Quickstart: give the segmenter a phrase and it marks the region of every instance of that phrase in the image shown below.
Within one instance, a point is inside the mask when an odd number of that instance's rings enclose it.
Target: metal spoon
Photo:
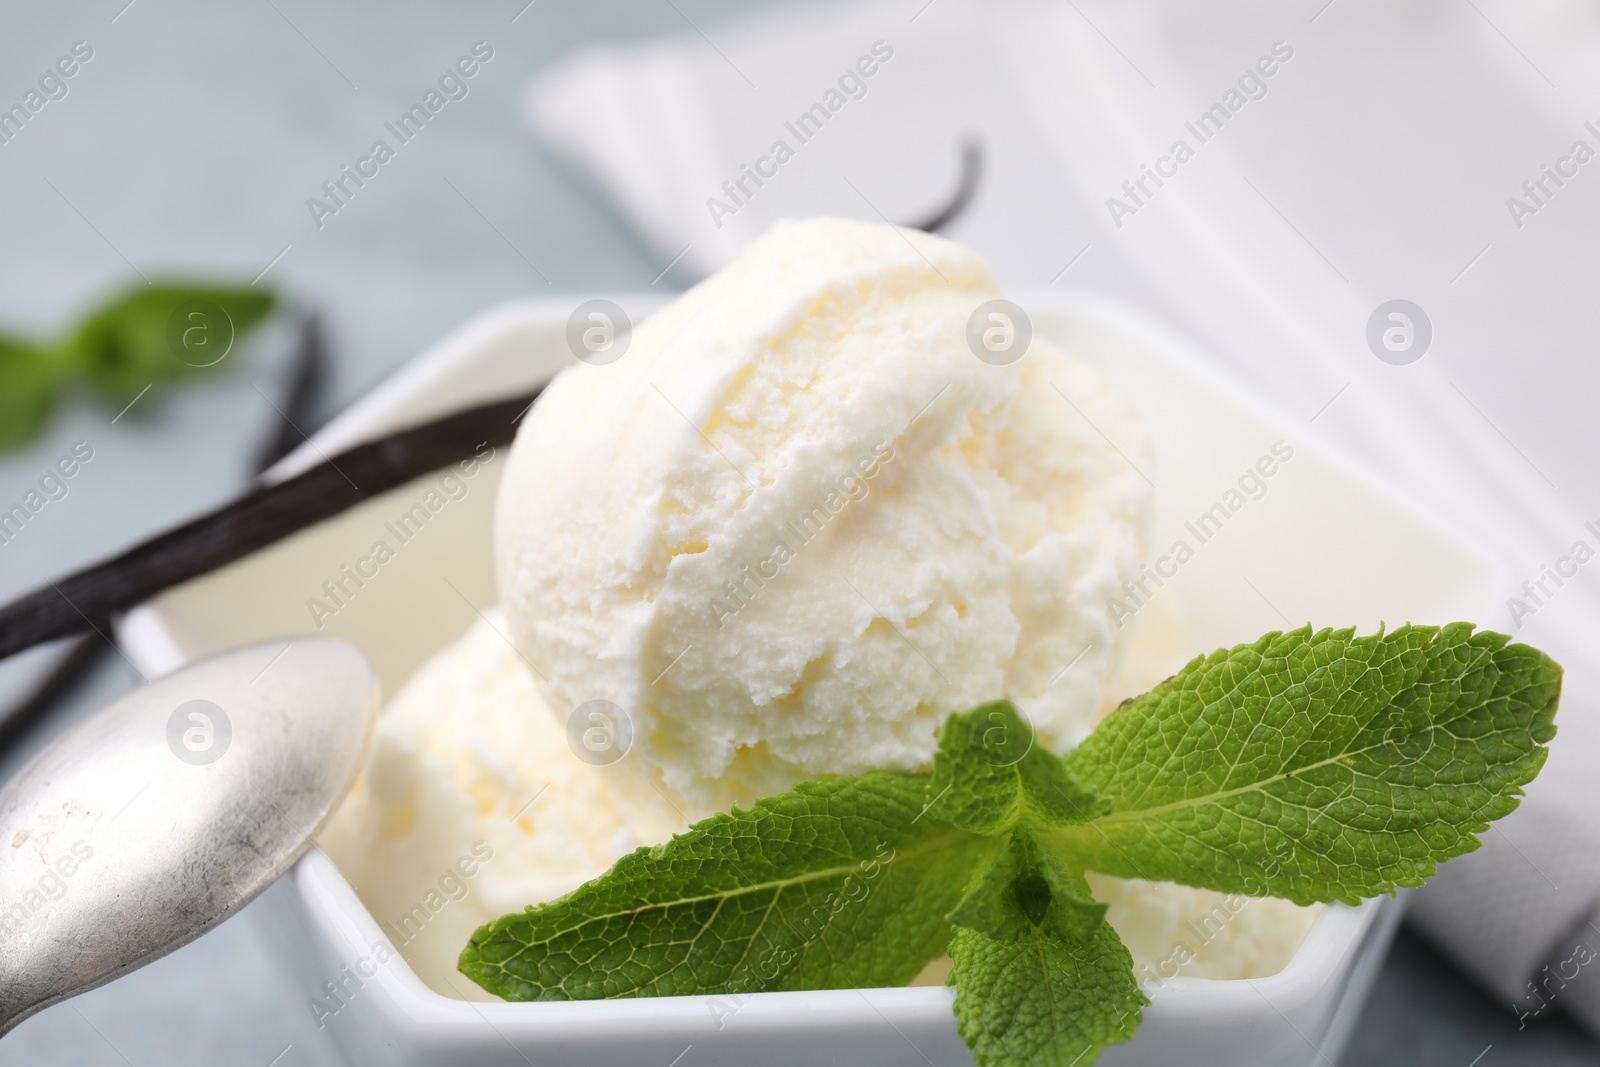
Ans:
[[[0,791],[0,1035],[48,1005],[107,982],[185,945],[240,909],[288,869],[307,848],[353,782],[365,756],[378,706],[378,686],[369,665],[354,647],[333,639],[297,638],[238,649],[197,663],[126,695],[54,742]]]

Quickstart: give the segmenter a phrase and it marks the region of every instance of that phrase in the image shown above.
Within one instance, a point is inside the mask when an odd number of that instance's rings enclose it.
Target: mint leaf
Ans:
[[[1108,905],[1095,901],[1081,873],[1054,846],[1027,829],[1019,827],[1009,833],[1006,850],[974,877],[949,917],[953,925],[974,929],[997,941],[1016,941],[1031,933],[1033,928],[1047,923],[1057,935],[1074,940],[1084,940],[1092,936],[1102,921]]]
[[[30,439],[44,423],[53,407],[58,393],[58,370],[49,354],[38,347],[16,340],[0,337],[0,449],[11,447]]]
[[[554,902],[501,918],[480,928],[460,955],[460,970],[483,988],[508,1000],[549,1000],[769,990],[862,987],[905,984],[944,950],[952,931],[945,919],[974,870],[997,854],[999,844],[958,830],[925,814],[927,778],[879,773],[800,784],[788,793],[759,801],[749,810],[714,816],[658,847],[639,850],[619,861],[611,871]]]
[[[66,344],[66,351],[94,386],[117,402],[130,401],[151,383],[198,374],[220,363],[241,336],[269,313],[275,301],[271,293],[250,289],[168,283],[134,288],[88,315]]]
[[[1134,981],[1131,956],[1109,924],[1101,922],[1088,940],[1065,939],[1046,925],[1034,926],[1018,941],[1001,941],[969,928],[957,928],[951,941],[957,1027],[980,1067],[1088,1067],[1104,1047],[1130,1039],[1139,1025],[1142,1007],[1149,1003]]]
[[[1139,1023],[1141,1005],[1147,1003],[1132,975],[1132,958],[1104,917],[1107,906],[1094,900],[1081,872],[1032,829],[1021,825],[1009,831],[1007,850],[975,875],[949,918],[956,927],[950,949],[958,1029],[980,1065],[1091,1065],[1102,1047],[1129,1039]]]
[[[1049,904],[1044,923],[1058,934],[1076,941],[1087,940],[1098,934],[1098,929],[1103,923],[1109,905],[1095,900],[1080,868],[1066,859],[1057,843],[1046,838],[1036,846],[1033,877],[1042,882],[1048,894]]]
[[[1002,700],[949,716],[943,727],[929,787],[930,815],[973,833],[996,834],[1018,824],[1042,827],[1071,825],[1110,809],[1070,776],[1060,758],[1049,751],[1010,701]]]
[[[62,388],[84,377],[116,403],[125,405],[162,380],[199,374],[223,361],[239,339],[270,312],[276,300],[270,292],[253,289],[172,283],[135,288],[89,314],[63,344],[45,346],[0,336],[0,450],[26,442],[44,425]]]
[[[1049,902],[1049,888],[1040,877],[1039,884],[1045,886],[1041,908],[1037,889],[1031,885],[1018,892],[1018,884],[1036,875],[1022,835],[1012,835],[1007,848],[993,862],[979,870],[949,915],[951,924],[976,930],[995,940],[1012,942],[1020,940],[1042,921]]]
[[[1334,900],[1348,902],[1422,882],[1440,861],[1475,849],[1490,822],[1509,813],[1544,762],[1560,688],[1561,667],[1538,650],[1463,622],[1441,627],[1412,627],[1356,638],[1352,629],[1278,633],[1194,660],[1173,678],[1113,712],[1065,762],[1069,773],[1110,802],[1111,812],[1058,832],[1058,843],[1086,867],[1117,876],[1165,880],[1227,892],[1280,896],[1299,903]]]

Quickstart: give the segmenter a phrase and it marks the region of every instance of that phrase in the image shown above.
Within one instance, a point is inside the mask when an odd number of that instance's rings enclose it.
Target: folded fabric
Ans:
[[[1436,79],[1453,62],[1496,101],[1486,112],[1465,97],[1452,113],[1484,142],[1525,127],[1566,130],[1524,87],[1529,72],[1490,43],[1470,10],[1412,12],[1462,54],[1416,56],[1371,27],[1338,27],[1334,14],[1289,22],[1265,5],[1120,4],[937,0],[918,10],[894,3],[794,9],[728,29],[578,53],[538,76],[526,97],[533,130],[553,152],[605,192],[653,250],[688,279],[717,268],[778,216],[825,214],[900,221],[923,215],[954,187],[963,140],[982,143],[983,183],[972,207],[948,232],[989,255],[1003,283],[1017,291],[1086,288],[1112,295],[1194,335],[1254,388],[1306,422],[1305,434],[1329,437],[1492,548],[1518,583],[1580,539],[1600,548],[1582,516],[1450,376],[1442,355],[1399,369],[1365,351],[1362,327],[1389,291],[1368,291],[1324,254],[1324,245],[1384,253],[1370,280],[1420,277],[1432,248],[1394,235],[1393,217],[1344,198],[1350,179],[1333,167],[1292,172],[1317,188],[1300,190],[1270,177],[1304,151],[1370,174],[1359,115],[1376,116],[1411,79]],[[1600,784],[1586,765],[1600,748],[1590,713],[1600,672],[1600,595],[1576,581],[1541,593],[1507,583],[1508,616],[1477,620],[1541,645],[1568,668],[1560,731],[1547,767],[1518,812],[1486,835],[1484,849],[1446,865],[1413,905],[1415,920],[1471,973],[1521,1014],[1545,965],[1570,967],[1573,931],[1590,920],[1600,896]],[[1471,297],[1475,259],[1451,282],[1428,289],[1456,312],[1458,331],[1501,311],[1493,299]],[[1389,159],[1399,210],[1426,211],[1452,191]],[[1600,994],[1545,996],[1600,1031]],[[1397,69],[1396,82],[1328,78],[1352,56],[1361,71]],[[1415,133],[1445,152],[1456,128],[1443,122]],[[1214,84],[1179,66],[1179,54],[1205,56]],[[1567,269],[1537,260],[1518,263],[1530,272]]]

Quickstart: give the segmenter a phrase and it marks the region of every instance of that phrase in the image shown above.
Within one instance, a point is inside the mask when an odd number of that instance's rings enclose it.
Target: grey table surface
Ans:
[[[13,142],[0,147],[0,320],[6,330],[44,335],[59,330],[89,302],[147,273],[205,271],[264,281],[326,314],[336,359],[315,422],[339,409],[453,326],[499,299],[530,294],[667,287],[673,280],[606,207],[523,134],[517,100],[528,73],[584,40],[682,32],[687,16],[704,28],[765,5],[722,0],[572,0],[314,5],[305,0],[259,0],[218,6],[193,0],[99,0],[95,2],[0,8],[0,96],[10,101],[78,40],[90,42],[95,56]],[[17,499],[53,459],[79,440],[92,441],[96,457],[40,518],[0,551],[0,597],[8,597],[223,500],[247,483],[252,448],[276,426],[277,370],[267,356],[208,381],[145,400],[123,413],[85,396],[72,396],[41,440],[0,457],[0,502]],[[0,1063],[336,1065],[339,1054],[306,1007],[312,991],[298,987],[268,949],[269,933],[247,913],[154,965],[30,1020],[0,1044]],[[1519,1031],[1513,1012],[1477,991],[1419,938],[1403,932],[1343,1062],[1352,1065],[1559,1065],[1600,1062],[1600,1044],[1560,1017]],[[496,50],[464,100],[325,228],[313,226],[304,203],[390,117],[479,39]],[[109,655],[24,743],[0,758],[5,776],[51,735],[139,681],[130,663]],[[15,672],[0,675],[0,699],[23,684]]]

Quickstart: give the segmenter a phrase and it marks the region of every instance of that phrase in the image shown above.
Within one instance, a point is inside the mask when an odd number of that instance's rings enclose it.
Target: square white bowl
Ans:
[[[1156,554],[1182,537],[1197,551],[1156,593],[1197,654],[1303,621],[1360,627],[1489,618],[1500,573],[1490,558],[1317,440],[1311,426],[1296,426],[1250,399],[1184,343],[1112,304],[1024,298],[1036,332],[1098,369],[1132,406],[1146,430],[1154,460]],[[356,1063],[526,1065],[815,1065],[828,1054],[850,1064],[969,1065],[973,1061],[956,1032],[949,988],[932,987],[755,994],[730,1013],[728,1001],[707,996],[519,1005],[445,998],[424,985],[400,957],[377,963],[386,935],[326,855],[315,849],[268,896],[274,932],[313,997],[338,1010],[324,1022]],[[1287,968],[1272,977],[1236,982],[1177,977],[1148,988],[1153,1003],[1135,1040],[1101,1056],[1108,1067],[1273,1067],[1334,1062],[1368,991],[1402,910],[1400,900],[1385,898],[1354,908],[1331,906],[1319,917]],[[129,614],[118,628],[127,654],[149,676],[237,644],[319,630],[305,602],[376,538],[385,517],[420,491],[423,478],[205,577],[175,588]],[[426,657],[458,636],[495,597],[489,526],[501,467],[497,457],[371,582],[320,629],[361,646],[391,694]],[[571,361],[564,337],[574,299],[512,301],[476,316],[332,422],[272,473],[280,478],[353,444],[471,403],[529,389]],[[1190,527],[1280,440],[1293,447],[1293,456],[1202,545]],[[661,303],[657,296],[613,296],[637,321]]]

